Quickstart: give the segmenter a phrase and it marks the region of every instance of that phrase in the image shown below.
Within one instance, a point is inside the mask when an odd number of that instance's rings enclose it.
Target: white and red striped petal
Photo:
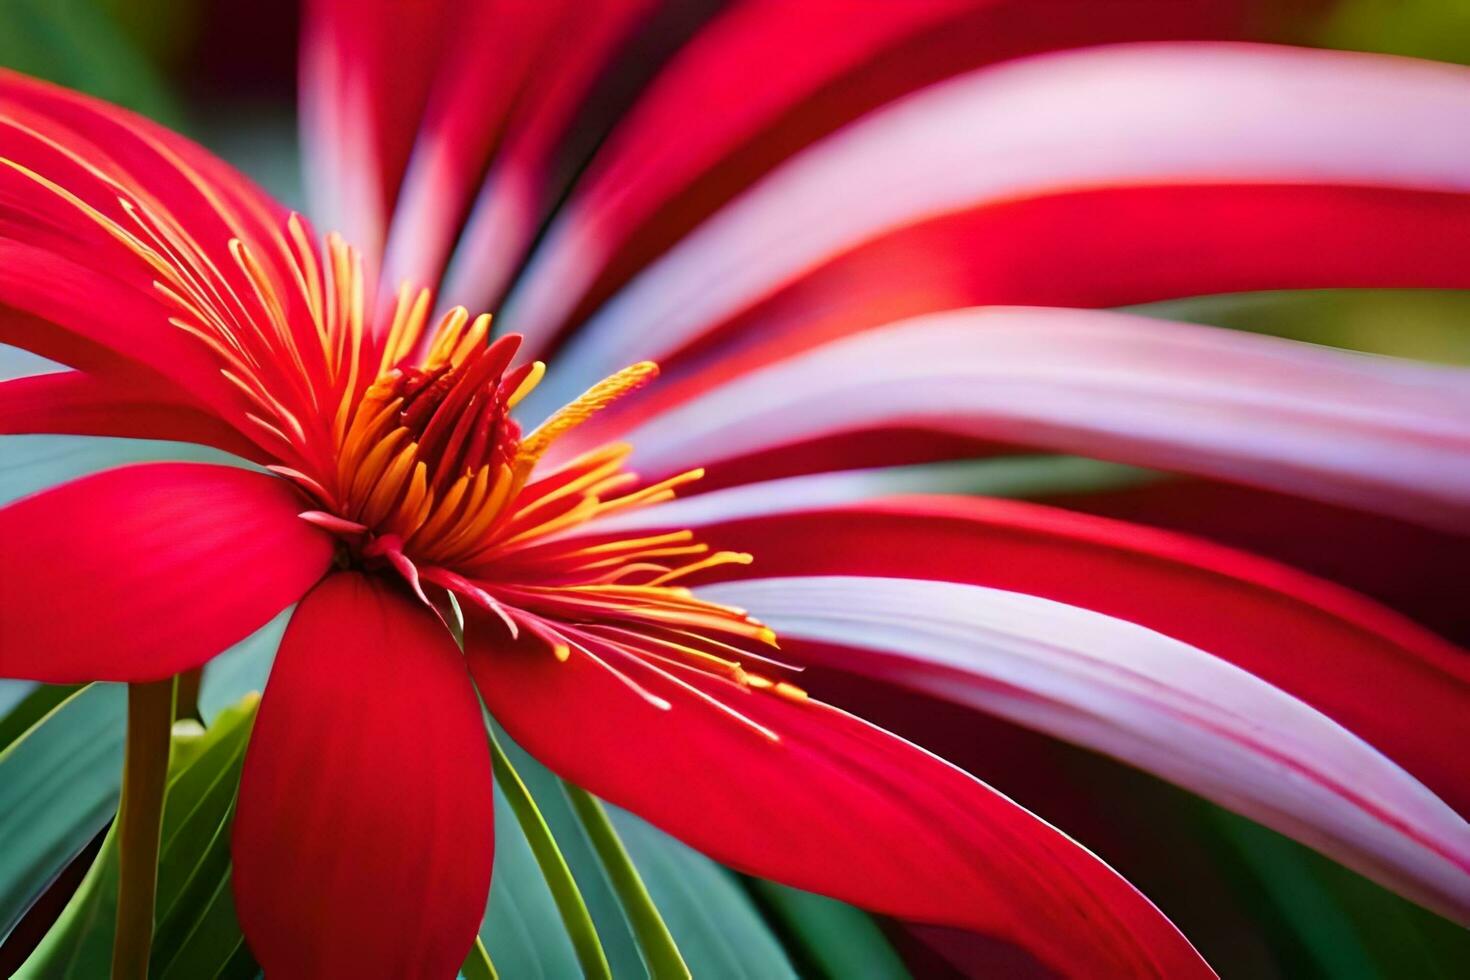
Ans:
[[[827,662],[969,705],[1125,760],[1291,834],[1450,917],[1470,922],[1470,825],[1411,775],[1325,715],[1228,661],[1134,623],[1031,595],[951,582],[842,576],[747,580],[704,587],[702,597],[757,610],[784,638],[814,642],[813,662]]]
[[[1470,389],[1463,370],[1349,353],[1244,333],[1098,311],[993,308],[937,314],[861,333],[701,390],[699,378],[640,408],[647,421],[627,417],[593,436],[625,438],[637,447],[633,462],[650,475],[676,471],[698,463],[718,464],[775,447],[850,431],[904,425],[1223,478],[1389,514],[1433,527],[1470,531]]]

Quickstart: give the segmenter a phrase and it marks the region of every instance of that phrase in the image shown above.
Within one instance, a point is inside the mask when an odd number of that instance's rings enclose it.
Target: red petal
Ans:
[[[1187,977],[1212,975],[1190,945],[1151,903],[1088,852],[974,778],[896,737],[826,705],[746,691],[704,675],[688,675],[686,688],[645,670],[635,673],[638,683],[673,706],[662,711],[579,654],[559,663],[547,650],[512,644],[497,625],[471,626],[467,656],[488,708],[518,742],[557,772],[740,870],[827,894],[899,917],[966,927],[1016,942],[1064,972],[1082,975]],[[775,742],[696,696],[696,690],[779,736]]]
[[[0,434],[44,433],[107,436],[182,441],[212,446],[258,462],[267,461],[258,448],[216,417],[190,405],[152,397],[146,376],[97,377],[72,370],[0,381]]]
[[[581,115],[593,100],[593,85],[601,97],[610,71],[624,64],[618,57],[636,44],[630,33],[642,28],[658,0],[615,0],[589,5],[572,0],[555,34],[556,71],[541,74],[518,94],[518,102],[483,180],[478,198],[461,234],[441,292],[441,300],[475,309],[496,308],[512,275],[517,271],[546,214],[573,175],[560,173],[555,161],[579,159],[576,142],[599,131]],[[641,50],[630,55],[642,72],[653,61]],[[677,17],[689,15],[663,5],[663,11]],[[649,31],[664,39],[654,22]]]
[[[160,463],[121,468],[86,477],[25,499],[0,510],[0,675],[53,683],[156,680],[196,666],[250,634],[300,597],[327,568],[333,554],[332,539],[296,516],[305,503],[285,481],[246,470],[206,464]]]
[[[130,112],[20,75],[0,71],[0,239],[0,301],[50,325],[0,323],[0,339],[89,370],[101,370],[96,351],[155,370],[201,404],[237,419],[242,398],[218,372],[219,364],[202,345],[168,322],[179,311],[153,286],[159,272],[121,239],[154,242],[161,234],[172,241],[162,251],[189,255],[205,294],[253,297],[251,280],[230,255],[234,238],[251,252],[308,351],[318,344],[285,235],[286,213],[244,177],[197,146]],[[87,364],[60,355],[68,352],[89,358]]]
[[[1352,733],[1280,689],[1201,649],[1123,620],[1036,596],[967,584],[914,578],[809,576],[722,583],[701,590],[706,599],[755,610],[785,640],[810,641],[786,648],[802,659],[943,697],[1128,762],[1288,834],[1458,921],[1470,921],[1470,825],[1408,773]],[[1470,703],[1463,681],[1457,691],[1462,712]],[[1273,637],[1276,651],[1291,638]]]
[[[391,0],[310,0],[303,15],[300,74],[300,114],[305,176],[314,216],[325,229],[336,230],[363,253],[370,270],[377,268],[394,196],[402,178],[441,54],[466,11],[468,4],[431,0],[405,5]]]
[[[826,575],[868,575],[962,582],[1041,596],[1143,625],[1228,660],[1316,707],[1399,762],[1462,813],[1470,813],[1470,787],[1456,746],[1470,742],[1470,655],[1354,592],[1271,561],[1182,535],[1018,501],[954,497],[912,497],[824,507],[794,503],[784,512],[772,505],[784,492],[770,488],[753,514],[754,492],[712,494],[650,510],[640,524],[625,523],[618,535],[690,527],[716,547],[751,552],[757,559],[751,566],[725,566],[709,575],[718,579]],[[1282,644],[1290,644],[1291,656],[1280,656]]]
[[[1470,526],[1470,373],[1455,369],[1347,353],[1275,338],[1099,311],[1017,308],[952,311],[890,325],[836,341],[729,381],[662,412],[634,430],[614,433],[635,446],[634,464],[649,474],[671,473],[825,436],[909,423],[963,435],[1223,478],[1349,505],[1455,531]],[[607,438],[606,428],[571,440]]]
[[[867,5],[858,18],[846,0],[733,4],[704,28],[655,80],[638,104],[612,132],[533,267],[533,281],[507,313],[538,347],[551,339],[557,326],[591,310],[637,269],[789,155],[894,98],[961,71],[1051,49],[1138,40],[1251,36],[1262,20],[1255,0],[1134,0],[1125,4],[1099,4],[1091,0],[921,0]]]
[[[1360,592],[1463,644],[1470,639],[1470,604],[1465,603],[1458,583],[1470,580],[1470,553],[1462,536],[1352,510],[1239,486],[1200,480],[1167,480],[1086,493],[1056,493],[1039,496],[1039,501],[1070,509],[1190,534],[1279,561]]]
[[[704,364],[703,356],[732,340],[758,335],[761,343],[713,367],[728,373],[805,349],[832,338],[933,311],[980,305],[1123,306],[1188,296],[1258,290],[1336,288],[1470,288],[1470,274],[1432,245],[1470,222],[1470,195],[1384,188],[1257,184],[1091,189],[994,203],[911,224],[843,251],[720,322],[709,324],[659,362],[671,371],[688,362]],[[1326,227],[1341,228],[1343,233],[1324,237]]]
[[[493,859],[493,803],[490,755],[480,707],[453,639],[431,613],[381,581],[348,572],[330,577],[303,600],[285,632],[247,752],[233,832],[234,890],[239,917],[251,950],[270,977],[453,977],[474,940],[488,895]]]

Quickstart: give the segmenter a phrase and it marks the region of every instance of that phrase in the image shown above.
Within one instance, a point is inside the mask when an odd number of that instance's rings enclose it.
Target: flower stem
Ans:
[[[178,719],[189,719],[200,720],[199,697],[202,680],[203,667],[197,667],[180,673],[177,677],[174,717]]]
[[[119,876],[118,908],[112,960],[113,980],[146,980],[154,922],[160,830],[175,700],[175,680],[129,684],[128,712],[122,794],[118,814]]]

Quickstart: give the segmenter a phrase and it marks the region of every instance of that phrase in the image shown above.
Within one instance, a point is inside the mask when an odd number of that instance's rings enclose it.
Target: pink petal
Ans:
[[[439,58],[414,147],[393,212],[384,259],[383,292],[390,297],[401,282],[436,285],[493,150],[497,167],[509,166],[511,181],[520,173],[528,180],[543,180],[551,140],[565,125],[616,42],[627,34],[631,21],[651,7],[651,0],[618,0],[590,5],[562,0],[483,0],[461,14]],[[480,308],[496,296],[477,297],[471,308]],[[487,44],[493,45],[497,55],[486,57]],[[497,248],[514,247],[514,228],[511,239]],[[384,9],[396,23],[402,14]],[[388,84],[403,84],[396,72]],[[477,279],[490,270],[473,268]],[[522,169],[528,164],[539,169],[528,173]]]
[[[560,663],[544,649],[512,643],[496,624],[471,624],[467,653],[481,696],[512,737],[555,771],[739,870],[825,893],[898,917],[963,926],[1016,943],[1065,973],[1176,977],[1212,975],[1189,944],[1145,898],[1083,848],[980,782],[918,748],[825,704],[751,692],[705,675],[679,675],[686,687],[650,671],[636,671],[636,682],[673,706],[662,711],[581,655]],[[746,718],[744,723],[716,708],[709,699]]]
[[[338,232],[363,252],[370,275],[378,267],[393,202],[409,158],[416,130],[441,57],[453,29],[468,12],[470,4],[432,0],[405,5],[391,0],[312,0],[304,6],[301,43],[299,116],[305,179],[313,215],[324,229]]]
[[[0,675],[53,683],[154,680],[194,667],[252,633],[304,593],[330,565],[333,539],[295,516],[305,503],[283,480],[236,468],[205,464],[159,463],[113,469],[69,483],[0,508]]]
[[[656,0],[607,0],[592,6],[573,3],[555,34],[556,71],[537,73],[534,84],[523,89],[461,234],[441,292],[441,300],[475,309],[496,308],[548,211],[557,203],[556,197],[564,188],[555,172],[556,154],[587,103],[596,99],[607,68],[658,6]]]
[[[968,705],[1127,761],[1297,837],[1440,912],[1470,922],[1470,824],[1396,764],[1318,711],[1225,660],[1133,623],[1039,597],[973,585],[912,579],[815,576],[725,583],[701,590],[708,599],[752,609],[785,638],[817,642],[813,657]]]
[[[1118,186],[1237,184],[1356,185],[1426,191],[1470,192],[1470,175],[1462,163],[1470,151],[1470,135],[1443,122],[1470,114],[1470,68],[1405,59],[1266,46],[1178,43],[1127,45],[1041,56],[971,73],[923,90],[862,119],[788,161],[646,268],[591,319],[559,362],[572,387],[642,357],[660,357],[846,251],[919,222],[1020,198]],[[1344,218],[1331,223],[1343,240],[1318,230],[1317,247],[1330,256],[1362,248],[1363,233]],[[1194,258],[1172,242],[1154,240],[1150,261],[1162,260],[1161,278],[1173,274],[1167,255]],[[1063,279],[1077,270],[1046,255],[1050,276]],[[506,315],[519,330],[538,323],[513,307]],[[560,295],[568,287],[552,278],[544,286]],[[891,289],[902,290],[903,278],[890,273]]]
[[[1435,528],[1470,530],[1470,385],[1463,370],[1365,356],[1244,333],[1096,311],[995,308],[938,314],[858,334],[736,378],[673,407],[648,404],[643,410],[663,409],[640,427],[613,420],[614,434],[635,444],[634,464],[649,474],[669,472],[844,432],[904,425],[1223,478],[1384,513]],[[611,434],[588,429],[589,440]]]
[[[247,752],[232,840],[234,892],[241,924],[252,952],[271,977],[445,977],[454,975],[474,940],[487,900],[493,860],[491,761],[481,711],[455,642],[431,613],[381,581],[345,572],[328,578],[302,601],[286,629]]]
[[[661,74],[600,151],[532,267],[527,288],[513,299],[510,316],[535,345],[545,345],[576,310],[588,311],[647,262],[786,157],[893,98],[964,70],[1051,49],[1133,40],[1252,36],[1263,21],[1257,3],[1214,0],[1138,0],[1122,5],[1079,0],[919,0],[866,6],[858,18],[845,0],[806,0],[798,5],[776,1],[735,4],[709,24]]]

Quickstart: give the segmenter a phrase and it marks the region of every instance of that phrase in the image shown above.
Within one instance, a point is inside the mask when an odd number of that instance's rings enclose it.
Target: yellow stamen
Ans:
[[[539,459],[556,439],[577,427],[617,400],[649,383],[658,373],[658,366],[652,361],[643,361],[627,367],[593,386],[575,400],[557,411],[522,442],[520,453],[523,458],[534,460]]]

